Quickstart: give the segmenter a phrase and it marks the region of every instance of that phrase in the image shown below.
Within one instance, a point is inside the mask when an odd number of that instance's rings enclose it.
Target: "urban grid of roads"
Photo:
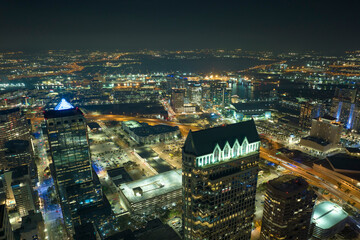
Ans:
[[[144,148],[160,157],[170,169],[178,169],[182,168],[181,149],[190,130],[194,132],[211,127],[234,123],[243,120],[226,114],[224,98],[220,104],[211,101],[195,103],[200,110],[193,112],[180,112],[175,109],[171,97],[171,89],[178,86],[169,84],[170,92],[158,98],[158,102],[166,112],[167,117],[158,118],[144,114],[130,115],[89,110],[86,105],[90,104],[97,105],[99,95],[109,95],[101,90],[97,95],[91,91],[92,98],[85,104],[78,99],[74,98],[73,104],[79,103],[87,122],[96,122],[101,128],[97,131],[89,131],[91,162],[96,171],[105,194],[111,205],[112,210],[119,219],[131,212],[119,191],[113,184],[105,171],[124,166],[131,161],[135,167],[126,168],[133,179],[142,179],[159,174],[150,161],[140,156],[139,151]],[[25,89],[16,89],[17,85],[11,83],[26,78],[44,78],[34,85],[35,91],[46,92],[49,104],[56,103],[65,92],[73,86],[81,85],[76,78],[67,88],[62,79],[50,80],[59,76],[70,76],[84,70],[91,64],[102,63],[115,68],[120,67],[116,64],[119,59],[126,57],[135,62],[135,54],[114,54],[105,58],[100,54],[94,53],[91,60],[82,58],[73,53],[74,58],[82,59],[60,66],[47,66],[39,67],[21,66],[18,73],[9,75],[6,79],[10,82],[5,84],[0,83],[4,93],[1,98],[4,109],[20,106],[27,111],[32,127],[32,132],[39,135],[33,139],[38,176],[38,182],[35,189],[38,193],[40,210],[45,224],[44,233],[45,239],[66,239],[71,238],[63,222],[63,213],[58,196],[54,187],[54,180],[49,168],[53,158],[49,153],[49,144],[43,130],[43,121],[44,99],[36,99],[36,94],[32,94],[32,103],[16,102],[16,95],[23,96]],[[274,165],[278,168],[270,168],[270,175],[259,173],[258,186],[285,173],[303,177],[316,191],[319,201],[332,201],[345,206],[353,212],[352,220],[357,224],[359,220],[357,213],[360,208],[360,190],[359,186],[337,175],[317,170],[307,164],[295,160],[289,155],[279,149],[297,150],[312,158],[325,159],[326,155],[299,145],[300,139],[308,135],[308,130],[301,130],[278,120],[283,114],[272,106],[268,110],[274,110],[273,116],[266,118],[248,114],[248,118],[254,118],[261,141],[259,152],[263,166]],[[326,81],[328,85],[344,83],[344,88],[357,89],[357,82],[360,78],[359,70],[360,52],[350,52],[352,62],[346,58],[335,61],[325,57],[291,54],[280,57],[272,63],[255,66],[236,72],[240,76],[235,78],[233,73],[216,76],[203,76],[194,74],[194,81],[205,85],[222,78],[223,82],[233,83],[240,80],[247,90],[267,84],[278,89],[279,83],[275,76],[284,78],[288,75],[292,82],[300,76],[308,85],[311,80],[312,84],[309,88],[327,91],[321,82]],[[114,126],[113,122],[135,121],[153,126],[158,125],[166,125],[179,128],[182,138],[166,142],[140,146],[119,124]],[[159,76],[154,74],[154,78],[150,75],[122,76],[112,79],[108,86],[103,85],[104,89],[116,88],[123,89],[139,89],[139,82],[154,90],[160,86],[152,85]],[[261,220],[264,195],[260,191],[256,196],[256,210],[252,235],[253,240],[259,238],[260,226],[257,222]],[[200,124],[200,121],[186,122],[179,119],[191,118],[202,114],[217,115],[212,124]],[[181,212],[167,218],[165,223],[170,225],[181,237]],[[353,145],[359,144],[359,138],[355,130],[344,130],[341,137],[344,143],[350,140]],[[13,229],[18,228],[21,223],[18,215],[9,213]],[[7,66],[0,65],[2,72],[17,70],[10,57]],[[167,82],[182,80],[181,73],[176,77],[164,73],[162,79]],[[144,223],[152,218],[133,216],[132,222]],[[117,228],[103,232],[101,237],[107,237],[107,233],[119,232],[125,230]],[[118,102],[116,99],[101,100],[103,106]],[[344,151],[344,147],[338,146],[330,155]],[[257,53],[256,57],[270,58],[268,53]],[[291,93],[277,93],[277,99],[291,95]],[[236,103],[247,102],[236,97],[230,101]],[[22,53],[2,54],[4,60],[8,56],[14,56]],[[105,79],[96,73],[96,83]],[[216,51],[212,54],[224,57],[225,53]],[[166,53],[165,58],[171,58],[173,53]],[[329,95],[327,104],[331,104],[332,96]],[[255,53],[245,53],[246,57],[255,55]],[[135,63],[126,62],[122,66]],[[119,80],[119,86],[113,85]],[[43,73],[41,68],[48,68]],[[13,92],[11,97],[6,92]],[[308,65],[300,65],[305,61]],[[191,52],[192,57],[197,52]],[[349,85],[350,80],[355,83]],[[135,103],[142,103],[138,99]],[[190,79],[190,74],[185,75]],[[53,188],[53,193],[49,192]]]

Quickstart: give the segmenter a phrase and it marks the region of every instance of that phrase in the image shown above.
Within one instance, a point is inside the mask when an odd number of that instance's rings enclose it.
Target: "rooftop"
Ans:
[[[275,179],[269,181],[268,184],[273,187],[273,188],[282,192],[284,192],[289,193],[302,191],[308,187],[308,183],[301,177],[299,177],[292,175],[283,175]]]
[[[326,146],[330,144],[328,141],[315,137],[311,136],[308,136],[303,138],[304,140],[308,140],[316,143],[322,146]]]
[[[49,110],[44,112],[44,115],[45,119],[56,118],[63,117],[67,117],[79,115],[83,115],[82,111],[78,108],[71,108],[73,109],[61,110]]]
[[[126,127],[131,128],[129,129],[136,128],[144,126],[140,123],[136,121],[132,120],[128,121],[123,122],[124,125],[126,125]]]
[[[159,219],[155,219],[148,222],[145,228],[137,230],[133,232],[137,240],[138,240],[159,239],[159,236],[161,236],[160,239],[164,240],[179,240],[181,239],[176,233],[173,228],[172,228],[167,224],[163,224]]]
[[[347,154],[343,153],[339,153],[331,156],[326,157],[331,164],[336,170],[345,170],[360,171],[360,157],[354,156]]]
[[[321,228],[322,229],[328,229],[334,226],[348,217],[348,214],[339,206],[338,205],[328,201],[325,201],[315,206],[313,213],[312,219],[312,223],[315,223],[317,227]]]
[[[326,115],[322,117],[319,117],[319,119],[324,119],[330,121],[336,121],[336,118],[329,115]]]
[[[120,187],[121,190],[130,203],[135,203],[140,202],[149,199],[162,195],[166,193],[181,189],[182,187],[182,172],[182,169],[172,170],[157,175],[127,183],[121,184]]]
[[[123,122],[123,124],[133,131],[134,134],[145,137],[151,135],[155,135],[163,133],[176,131],[180,129],[176,126],[160,125],[151,126],[146,123],[140,123],[136,121],[125,121],[127,122]]]
[[[207,154],[212,153],[216,145],[218,143],[221,149],[223,149],[227,141],[232,147],[237,139],[241,145],[246,136],[249,143],[260,141],[260,140],[255,124],[254,120],[250,120],[228,125],[221,126],[219,127],[211,128],[194,132],[190,131],[185,142],[184,147],[184,151],[188,153],[192,153],[198,156]]]
[[[140,136],[144,136],[155,135],[164,133],[171,132],[179,130],[178,126],[159,125],[154,125],[156,126],[144,126],[136,128],[133,128],[132,130],[136,135]]]
[[[87,124],[90,128],[91,129],[97,129],[101,128],[99,124],[96,122],[90,122]]]
[[[124,167],[119,167],[121,168],[110,169],[112,170],[107,170],[108,175],[112,180],[116,186],[119,186],[124,183],[129,182],[133,180],[130,176],[126,171]]]

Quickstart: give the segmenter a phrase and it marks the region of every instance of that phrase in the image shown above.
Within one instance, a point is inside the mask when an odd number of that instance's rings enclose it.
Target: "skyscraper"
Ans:
[[[200,104],[202,99],[202,91],[201,84],[199,83],[192,83],[188,85],[188,89],[189,95],[188,93],[189,102],[191,103]]]
[[[316,196],[314,191],[308,189],[308,183],[303,178],[290,175],[284,175],[268,182],[265,197],[261,233],[260,240],[268,240],[284,239],[289,240],[293,239],[300,240],[307,240],[309,236],[310,223],[312,214],[312,210],[315,203]]]
[[[2,110],[0,112],[0,167],[2,169],[10,168],[15,166],[8,166],[7,158],[5,157],[7,149],[8,149],[5,143],[12,140],[19,140],[30,141],[30,128],[28,123],[25,117],[20,108],[14,108],[10,109]],[[32,151],[31,147],[29,150]]]
[[[33,211],[35,210],[35,206],[33,193],[31,184],[30,177],[28,174],[27,176],[25,176],[20,179],[14,180],[11,185],[15,200],[16,204],[16,207],[21,217],[27,216],[29,212],[29,211]]]
[[[253,217],[255,209],[255,199],[257,179],[260,141],[255,125],[254,121],[250,120],[245,122],[193,132],[190,131],[184,144],[182,157],[183,163],[183,219],[184,239],[188,240],[233,239],[250,239]]]
[[[213,104],[216,105],[226,106],[230,104],[231,96],[231,89],[227,88],[227,84],[228,83],[217,80],[213,80],[215,81],[210,82],[210,97]]]
[[[56,182],[59,186],[68,186],[72,184],[84,182],[92,179],[92,175],[90,159],[89,145],[88,141],[86,121],[80,109],[74,107],[62,99],[58,106],[53,110],[46,111],[44,115],[46,122],[46,126],[49,144],[54,166],[53,166],[56,174],[55,178]]]
[[[4,147],[5,152],[4,153],[5,157],[5,161],[7,168],[13,168],[25,165],[32,165],[33,160],[33,156],[32,145],[30,141],[26,140],[12,140],[5,142]]]
[[[102,196],[101,190],[93,185],[93,176],[91,164],[86,121],[80,109],[74,107],[63,98],[60,103],[52,110],[46,111],[44,115],[46,122],[46,128],[53,164],[51,168],[54,178],[56,187],[60,197],[62,209],[67,226],[72,229],[73,225],[78,225],[78,219],[77,212],[80,208],[89,206],[99,201]],[[74,188],[81,189],[81,193],[87,193],[76,198],[76,201],[69,201],[72,197]]]
[[[183,112],[184,107],[185,89],[183,88],[179,89],[172,89],[171,98],[171,106],[173,110],[173,111],[178,112]]]
[[[322,117],[324,114],[324,108],[325,108],[323,104],[318,102],[308,102],[301,104],[299,120],[299,126],[303,129],[307,129],[311,127],[311,122],[313,118],[315,118]]]

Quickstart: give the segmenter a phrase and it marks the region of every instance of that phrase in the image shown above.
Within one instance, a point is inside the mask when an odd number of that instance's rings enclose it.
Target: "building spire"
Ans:
[[[55,110],[65,110],[72,109],[75,107],[73,106],[63,98],[61,100],[55,108]]]

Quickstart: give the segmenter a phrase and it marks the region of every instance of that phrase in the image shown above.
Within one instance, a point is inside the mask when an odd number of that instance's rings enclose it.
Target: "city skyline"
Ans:
[[[338,2],[301,0],[205,1],[124,0],[84,1],[18,1],[0,2],[0,240],[298,240],[360,240],[360,90],[360,2],[352,0]]]

